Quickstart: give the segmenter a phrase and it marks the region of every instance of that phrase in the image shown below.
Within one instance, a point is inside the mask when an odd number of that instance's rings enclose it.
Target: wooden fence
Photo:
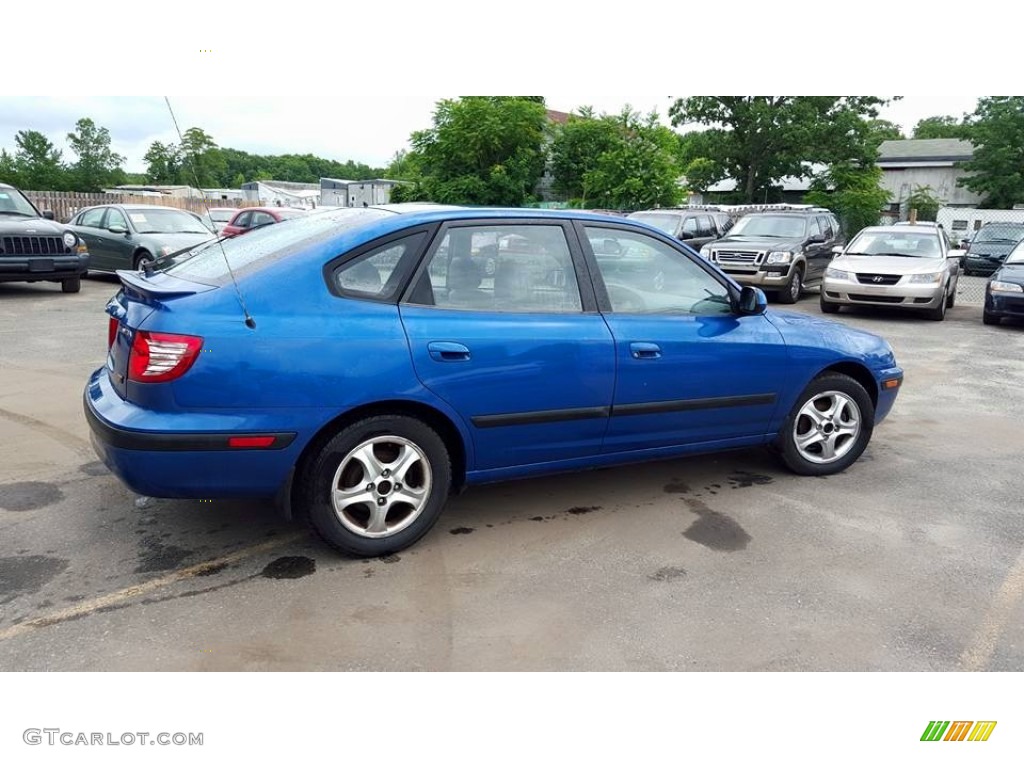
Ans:
[[[190,211],[201,215],[205,213],[208,207],[247,207],[259,205],[258,201],[250,201],[238,199],[228,200],[179,197],[168,195],[152,196],[142,195],[42,191],[23,191],[27,198],[41,211],[52,210],[57,221],[66,222],[79,210],[90,206],[115,204],[126,205],[157,205],[174,207]]]

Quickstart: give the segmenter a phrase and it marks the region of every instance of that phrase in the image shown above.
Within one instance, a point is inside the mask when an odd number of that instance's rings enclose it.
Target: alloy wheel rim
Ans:
[[[362,537],[376,539],[392,536],[412,525],[423,513],[430,495],[432,476],[427,455],[414,443],[400,436],[387,435],[374,437],[359,444],[342,459],[334,475],[331,487],[331,503],[339,522],[351,532]]]
[[[794,422],[793,431],[794,444],[801,457],[814,464],[828,464],[839,460],[852,450],[862,430],[862,416],[858,405],[848,394],[838,391],[828,391],[814,396],[801,407]]]

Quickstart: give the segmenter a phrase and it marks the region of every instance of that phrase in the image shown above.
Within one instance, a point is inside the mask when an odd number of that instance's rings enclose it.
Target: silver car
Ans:
[[[833,249],[836,255],[825,272],[820,297],[821,311],[834,314],[842,306],[885,306],[920,310],[933,320],[944,320],[946,310],[954,304],[963,251],[952,248],[944,230],[934,223],[869,227],[864,229],[844,248]]]

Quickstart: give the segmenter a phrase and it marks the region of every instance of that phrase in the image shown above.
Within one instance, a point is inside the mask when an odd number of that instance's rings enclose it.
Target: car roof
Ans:
[[[926,225],[915,225],[907,226],[903,224],[894,224],[892,225],[882,225],[869,227],[865,227],[861,232],[893,233],[898,234],[906,234],[908,231],[913,232],[918,229],[917,234],[930,234],[937,235],[938,227]]]

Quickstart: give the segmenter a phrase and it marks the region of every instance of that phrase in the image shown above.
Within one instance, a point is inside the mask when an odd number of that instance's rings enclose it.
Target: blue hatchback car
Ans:
[[[95,448],[104,463],[133,490],[144,495],[176,498],[275,497],[339,550],[354,556],[377,556],[409,547],[433,527],[450,493],[470,484],[757,445],[775,446],[786,465],[799,474],[822,475],[842,471],[857,459],[895,400],[903,375],[887,342],[874,335],[807,315],[768,311],[761,290],[739,286],[678,240],[638,222],[581,212],[458,208],[422,204],[324,211],[158,262],[141,272],[119,271],[122,288],[110,302],[107,364],[90,376],[83,397]]]

